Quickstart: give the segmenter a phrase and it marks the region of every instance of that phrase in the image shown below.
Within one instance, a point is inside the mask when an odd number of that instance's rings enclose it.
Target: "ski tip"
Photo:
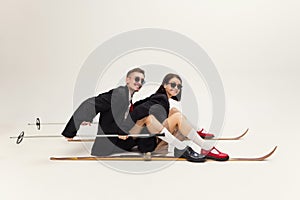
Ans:
[[[260,157],[254,157],[254,158],[252,157],[248,158],[250,157],[238,158],[230,158],[229,161],[264,161],[266,160],[276,151],[277,147],[276,145],[270,152]]]
[[[248,127],[241,136],[247,135],[245,134],[248,133],[249,129]]]
[[[263,156],[261,160],[266,160],[268,158],[276,151],[277,147],[278,146],[275,146],[272,151],[264,156]]]
[[[249,128],[247,128],[241,135],[234,137],[228,137],[220,138],[216,138],[206,139],[209,140],[238,140],[245,136],[248,132],[249,130]]]
[[[243,137],[248,133],[249,129],[248,127],[245,132],[241,135],[233,139],[237,140],[242,138]]]
[[[275,146],[273,150],[271,151],[274,152],[275,152],[278,146]]]

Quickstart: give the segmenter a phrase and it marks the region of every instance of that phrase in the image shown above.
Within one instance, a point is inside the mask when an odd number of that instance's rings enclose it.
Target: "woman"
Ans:
[[[167,74],[164,78],[161,85],[155,94],[154,94],[149,97],[134,104],[134,108],[125,124],[124,130],[129,130],[129,134],[136,134],[140,133],[145,125],[150,133],[164,133],[165,137],[158,137],[170,145],[175,146],[174,153],[174,157],[183,157],[192,162],[203,162],[207,158],[222,161],[228,160],[229,156],[226,154],[219,151],[200,137],[196,130],[195,131],[185,117],[181,115],[181,113],[173,110],[169,113],[170,104],[169,103],[169,99],[173,99],[177,101],[181,100],[182,88],[182,79],[176,74]],[[174,132],[177,128],[182,135],[193,141],[193,142],[201,147],[201,154],[196,153],[193,149],[172,135],[170,132]],[[214,153],[211,151],[216,151],[219,153]],[[127,138],[125,135],[123,139]]]

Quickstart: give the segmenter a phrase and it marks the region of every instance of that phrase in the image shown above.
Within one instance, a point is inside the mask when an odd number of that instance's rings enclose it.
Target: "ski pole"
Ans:
[[[59,135],[35,135],[25,136],[25,134],[23,130],[19,135],[20,136],[13,136],[9,138],[12,139],[17,139],[16,142],[16,144],[20,144],[24,138],[61,138],[65,136]],[[104,134],[102,135],[76,135],[79,137],[92,137],[101,138],[118,137],[123,135],[111,134]],[[134,137],[144,137],[165,136],[165,134],[163,133],[159,133],[157,134],[133,134],[125,135],[123,136]]]

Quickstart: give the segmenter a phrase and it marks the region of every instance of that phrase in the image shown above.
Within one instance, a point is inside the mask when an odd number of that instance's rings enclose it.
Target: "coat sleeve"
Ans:
[[[92,105],[95,109],[95,115],[92,117],[95,117],[98,113],[102,113],[106,112],[111,109],[111,96],[112,91],[110,91],[99,95],[93,99],[91,103],[94,105]]]
[[[94,117],[100,112],[101,113],[107,112],[110,109],[111,105],[110,100],[111,102],[111,96],[110,92],[108,92],[99,95],[95,97],[90,98],[84,101],[78,108],[75,112],[73,116],[74,118],[75,116],[76,120],[81,121],[80,123],[83,121],[87,121],[92,122]]]
[[[82,103],[80,105],[75,111],[71,118],[66,125],[65,129],[63,130],[62,135],[69,138],[74,138],[72,137],[76,136],[78,130],[79,130],[80,126],[83,121],[92,122],[94,117],[100,112],[105,112],[109,110],[110,108],[110,99],[111,95],[107,92],[99,95],[97,97],[93,97],[86,100]]]
[[[150,97],[147,97],[147,98],[140,100],[134,103],[134,107],[138,107],[137,106],[142,104],[150,100]]]

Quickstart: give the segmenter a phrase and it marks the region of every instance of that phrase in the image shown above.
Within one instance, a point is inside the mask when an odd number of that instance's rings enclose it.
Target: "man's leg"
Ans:
[[[138,150],[142,153],[153,152],[155,149],[157,145],[157,138],[155,137],[150,137],[148,138],[137,138],[136,141],[138,148]]]
[[[132,148],[137,145],[137,143],[135,139],[133,138],[128,138],[125,140],[120,139],[118,138],[115,144],[116,146],[117,147],[122,149],[123,150],[127,151],[131,151]],[[118,150],[115,150],[118,148],[116,148],[113,153],[118,153]]]
[[[107,156],[116,153],[122,153],[128,151],[130,151],[136,144],[135,140],[133,138],[129,138],[125,140],[122,140],[118,138],[112,138],[115,140],[111,140],[107,138],[96,138],[92,148],[91,155],[96,156]]]

